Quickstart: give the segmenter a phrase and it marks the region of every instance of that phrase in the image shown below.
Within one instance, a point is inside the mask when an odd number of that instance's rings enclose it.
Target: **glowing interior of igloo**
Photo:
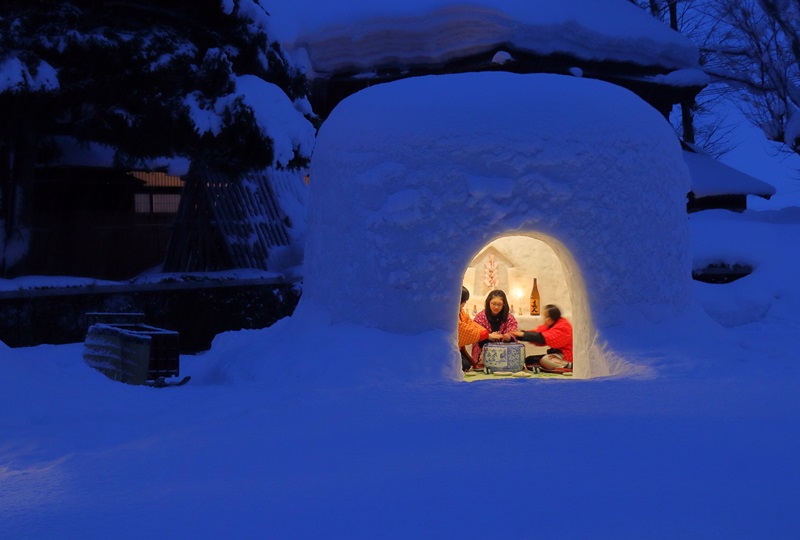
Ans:
[[[598,332],[634,317],[679,309],[690,301],[690,254],[685,198],[690,182],[677,139],[666,119],[631,92],[604,82],[557,75],[522,75],[507,73],[474,73],[406,79],[369,88],[342,101],[321,128],[312,161],[304,288],[299,307],[325,313],[330,323],[362,326],[410,336],[441,329],[452,338],[424,349],[424,365],[446,364],[454,368],[430,372],[456,376],[455,327],[461,288],[476,257],[504,238],[523,237],[545,245],[561,271],[562,297],[574,325],[575,376],[586,377],[609,374],[601,353],[593,349]]]
[[[514,314],[520,317],[530,315],[529,300],[535,278],[542,305],[553,304],[559,307],[563,315],[570,317],[572,313],[570,289],[567,283],[562,262],[548,243],[532,236],[522,235],[512,235],[498,238],[491,242],[475,256],[464,273],[463,285],[470,293],[469,312],[480,310],[486,295],[493,289],[500,289],[506,292]],[[493,283],[487,275],[490,266],[494,267]]]
[[[529,330],[537,327],[544,322],[540,311],[548,304],[556,305],[564,316],[573,322],[572,303],[572,292],[583,285],[568,282],[561,259],[547,242],[528,235],[513,235],[497,238],[484,247],[471,262],[464,273],[463,285],[471,294],[465,310],[472,317],[485,307],[485,300],[490,290],[499,289],[506,293],[511,309],[521,329]],[[530,300],[533,289],[534,279],[536,283],[538,313],[531,313]],[[547,348],[526,343],[527,354],[543,354]],[[588,315],[581,313],[580,321]],[[467,351],[472,349],[468,344]]]

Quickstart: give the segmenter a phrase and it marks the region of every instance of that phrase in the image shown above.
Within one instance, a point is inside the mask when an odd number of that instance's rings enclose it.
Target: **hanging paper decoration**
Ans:
[[[484,284],[491,290],[497,289],[498,273],[498,266],[494,259],[494,255],[490,255],[488,259],[484,264]]]

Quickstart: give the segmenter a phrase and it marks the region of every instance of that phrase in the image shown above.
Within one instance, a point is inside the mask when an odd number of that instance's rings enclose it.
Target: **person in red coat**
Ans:
[[[527,357],[525,361],[527,366],[538,364],[545,370],[572,371],[573,365],[573,334],[572,327],[569,321],[561,315],[560,309],[556,305],[549,304],[543,309],[544,323],[532,331],[518,331],[513,334],[520,340],[530,342],[537,345],[549,347],[546,354]]]

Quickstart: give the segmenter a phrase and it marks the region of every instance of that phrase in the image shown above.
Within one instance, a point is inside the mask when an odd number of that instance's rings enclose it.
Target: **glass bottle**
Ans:
[[[537,282],[537,278],[534,278],[533,285],[530,297],[530,315],[540,315],[540,297]]]

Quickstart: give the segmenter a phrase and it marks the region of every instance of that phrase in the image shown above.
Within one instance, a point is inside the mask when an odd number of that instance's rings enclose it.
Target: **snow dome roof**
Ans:
[[[502,45],[540,55],[560,53],[584,60],[626,62],[646,66],[659,66],[669,71],[689,69],[694,76],[674,79],[673,84],[705,84],[706,78],[698,68],[698,50],[688,39],[624,0],[575,0],[568,2],[554,2],[547,0],[490,0],[468,3],[451,0],[412,0],[388,3],[357,0],[346,2],[320,2],[316,0],[297,0],[290,2],[279,2],[270,8],[276,33],[286,48],[300,60],[305,56],[309,76],[328,74],[347,69],[365,70],[373,66],[441,63],[450,59],[487,51]]]
[[[562,261],[572,299],[577,375],[603,374],[602,361],[593,356],[594,328],[612,327],[631,314],[652,319],[685,309],[691,297],[691,266],[685,198],[691,184],[679,144],[669,123],[654,109],[631,92],[606,82],[558,75],[487,72],[409,78],[368,88],[343,100],[321,127],[311,166],[312,174],[303,296],[297,309],[325,313],[330,321],[410,335],[437,330],[448,336],[430,356],[455,361],[454,333],[462,276],[473,257],[495,238],[521,234],[547,243]]]

